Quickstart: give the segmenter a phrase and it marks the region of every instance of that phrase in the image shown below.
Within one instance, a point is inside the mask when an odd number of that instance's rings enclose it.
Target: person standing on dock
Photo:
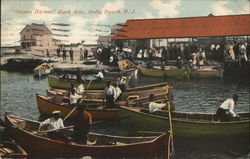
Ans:
[[[233,94],[233,97],[228,99],[223,102],[217,110],[216,115],[216,116],[218,119],[218,120],[223,122],[224,121],[229,121],[230,119],[226,116],[226,112],[228,111],[230,115],[237,119],[238,117],[239,119],[239,115],[237,115],[234,111],[234,107],[236,104],[238,100],[238,96],[239,97],[237,94]]]
[[[60,50],[61,52],[60,47],[58,47],[56,51],[57,51],[57,56],[60,57]]]
[[[111,82],[106,82],[106,89],[105,87],[104,92],[106,100],[106,107],[109,108],[114,108],[114,99],[116,91],[115,89],[111,84]]]
[[[82,105],[78,104],[76,110],[77,108],[77,111],[76,116],[75,116],[73,125],[74,127],[73,138],[76,143],[81,144],[87,144],[88,134],[91,127],[92,121],[92,117],[90,113],[86,111],[86,105]]]
[[[88,56],[88,51],[85,47],[84,49],[84,60],[87,60]]]
[[[66,61],[66,50],[64,46],[62,53],[63,51],[63,61]]]
[[[79,51],[80,57],[80,59],[78,60],[83,61],[83,52],[81,47],[80,49],[80,53]]]
[[[46,56],[50,58],[50,54],[48,49],[46,49]]]
[[[53,111],[52,113],[52,117],[45,120],[46,121],[41,122],[39,126],[38,131],[41,131],[43,129],[49,130],[53,129],[57,129],[62,128],[64,127],[63,120],[59,117],[61,116],[61,112],[59,111]]]
[[[73,65],[73,51],[71,47],[69,52],[70,56],[70,59]]]

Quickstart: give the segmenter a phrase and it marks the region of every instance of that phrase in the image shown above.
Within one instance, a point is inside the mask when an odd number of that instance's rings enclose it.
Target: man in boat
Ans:
[[[184,63],[180,56],[178,56],[176,63],[177,68],[180,69],[182,68]]]
[[[238,100],[238,96],[239,97],[237,94],[233,94],[233,97],[228,99],[223,102],[217,110],[216,115],[217,119],[220,121],[228,121],[231,119],[227,117],[226,112],[228,111],[230,115],[236,119],[239,119],[239,115],[237,115],[234,111],[234,107],[236,104]]]
[[[45,120],[46,121],[41,122],[39,127],[38,131],[41,131],[43,129],[48,130],[52,129],[56,129],[63,128],[64,126],[63,121],[60,116],[61,116],[61,112],[57,110],[52,112],[52,117]]]
[[[117,101],[121,100],[122,96],[122,92],[120,88],[118,87],[116,83],[113,84],[116,91],[114,98],[114,101]]]
[[[120,88],[122,92],[125,92],[126,90],[127,77],[123,76],[119,76],[121,77],[118,77],[117,82],[118,87]]]
[[[103,80],[104,78],[104,73],[103,75],[104,70],[99,71],[96,75],[93,76],[98,80]]]
[[[69,101],[70,99],[70,105],[74,107],[75,107],[78,101],[78,100],[81,96],[77,94],[76,89],[71,89],[70,94]]]
[[[85,88],[83,84],[80,84],[76,89],[76,93],[79,94],[85,93],[84,92]]]
[[[76,143],[81,144],[87,144],[87,136],[89,132],[92,122],[92,117],[90,113],[86,111],[86,105],[81,105],[81,103],[77,105],[77,112],[75,117],[74,118],[73,124],[74,128],[73,138]]]
[[[114,87],[112,86],[110,81],[108,81],[107,83],[106,81],[106,86],[104,90],[104,92],[106,100],[106,107],[109,108],[113,108],[114,106],[114,99],[116,91]]]
[[[165,103],[158,103],[154,102],[155,98],[154,94],[150,94],[149,97],[149,109],[150,113],[153,113],[162,109],[167,106],[166,105]]]

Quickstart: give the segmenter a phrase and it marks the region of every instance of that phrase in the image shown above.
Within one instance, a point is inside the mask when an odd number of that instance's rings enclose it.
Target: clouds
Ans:
[[[231,14],[234,12],[232,10],[227,8],[226,5],[228,2],[226,1],[217,1],[219,2],[215,2],[212,7],[213,9],[213,13],[216,15],[224,15]]]
[[[177,6],[179,6],[181,2],[181,0],[170,0],[170,1],[165,3],[161,0],[153,0],[150,4],[156,11],[157,9],[157,17],[160,18],[171,17],[175,17],[179,14],[179,10],[177,10]]]
[[[104,7],[101,9],[102,11],[107,10],[119,10],[125,7],[124,0],[116,0],[115,2],[111,1],[106,3]],[[106,21],[108,17],[108,15],[106,14],[102,14],[98,16],[99,17],[94,18],[92,22],[95,24],[102,23]]]
[[[248,14],[250,13],[249,6],[249,1],[246,1],[246,4],[248,5],[244,5],[243,8],[238,2],[234,1],[235,2],[234,5],[237,6],[238,9],[234,9],[234,10],[229,8],[229,1],[215,1],[212,5],[212,9],[214,14],[217,15],[223,15],[240,14]]]
[[[29,20],[34,21],[36,21],[49,22],[53,22],[58,16],[58,14],[32,14],[26,18]],[[37,1],[32,2],[34,3],[34,10],[48,11],[52,11],[52,9],[47,6],[43,5],[41,5],[41,3]]]

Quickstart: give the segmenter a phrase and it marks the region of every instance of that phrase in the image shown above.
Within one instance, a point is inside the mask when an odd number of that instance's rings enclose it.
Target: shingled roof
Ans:
[[[48,27],[43,24],[37,24],[33,23],[30,25],[26,25],[24,29],[19,33],[21,34],[26,28],[30,28],[33,33],[34,34],[38,35],[45,34],[52,34],[52,33],[48,28]]]
[[[250,14],[246,14],[242,15],[238,15],[216,16],[196,17],[178,18],[151,19],[141,19],[127,20],[125,24],[122,27],[112,38],[117,40],[128,39],[148,39],[171,38],[175,38],[198,37],[203,37],[226,36],[241,36],[250,35]]]

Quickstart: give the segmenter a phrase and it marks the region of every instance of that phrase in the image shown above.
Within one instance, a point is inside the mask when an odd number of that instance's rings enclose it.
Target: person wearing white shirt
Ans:
[[[115,82],[114,87],[116,92],[114,96],[114,101],[119,101],[120,100],[122,91],[121,90],[117,85]]]
[[[76,89],[76,93],[78,94],[82,94],[84,92],[84,88],[85,89],[83,84],[80,84]]]
[[[239,118],[239,114],[238,116],[234,111],[234,106],[235,106],[239,96],[235,94],[233,94],[233,97],[228,99],[223,102],[217,110],[216,114],[216,118],[217,117],[219,121],[227,121],[228,119],[226,117],[226,112],[228,111],[230,115],[234,117],[234,118],[237,117]]]
[[[164,103],[161,104],[154,102],[154,94],[150,94],[149,97],[149,103],[150,101],[149,105],[149,109],[150,113],[153,113],[160,110],[167,105]]]
[[[59,129],[64,127],[63,121],[60,117],[61,113],[60,111],[53,111],[52,113],[52,117],[47,119],[44,121],[40,123],[38,131],[41,131],[42,129],[49,130],[55,129]]]
[[[103,72],[101,71],[99,71],[97,75],[94,75],[94,77],[98,80],[103,80],[104,78]]]
[[[70,98],[69,96],[70,101],[70,105],[72,106],[76,106],[77,102],[80,97],[76,92],[75,88],[74,90],[73,88],[70,92]]]
[[[111,85],[111,82],[107,82],[106,85],[105,90],[104,88],[104,92],[106,100],[106,107],[109,108],[113,108],[114,106],[114,99],[116,92],[115,88]]]

